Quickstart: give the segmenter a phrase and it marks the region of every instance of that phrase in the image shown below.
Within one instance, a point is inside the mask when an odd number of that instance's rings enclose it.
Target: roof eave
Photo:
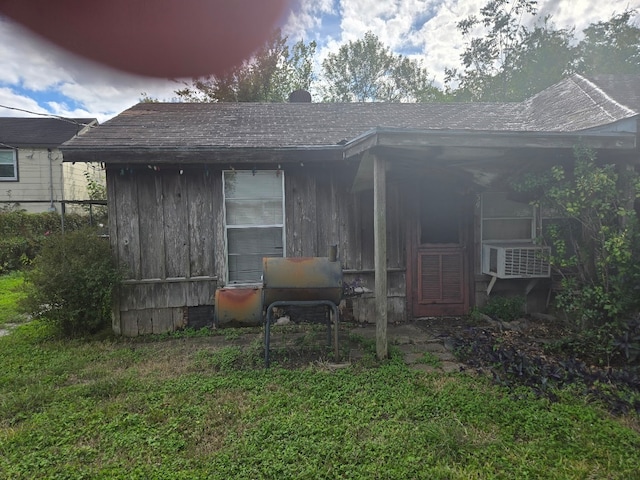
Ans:
[[[129,147],[125,146],[103,147],[89,147],[69,145],[65,145],[61,147],[65,162],[98,162],[108,164],[148,163],[153,164],[185,164],[204,163],[211,164],[232,162],[237,163],[265,163],[295,161],[326,161],[339,160],[343,158],[341,145],[278,147],[162,147],[155,146],[145,147]]]
[[[376,128],[365,133],[346,143],[344,147],[344,157],[349,158],[375,147],[418,148],[441,147],[500,148],[508,149],[513,148],[570,149],[579,144],[599,150],[633,150],[637,148],[637,135],[627,132],[600,132],[596,133],[574,132],[483,131],[455,130],[423,130],[389,129]]]

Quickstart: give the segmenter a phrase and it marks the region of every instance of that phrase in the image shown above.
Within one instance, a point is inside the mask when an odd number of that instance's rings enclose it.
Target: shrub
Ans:
[[[60,215],[54,212],[38,213],[30,213],[20,210],[5,208],[0,210],[0,274],[22,269],[32,261],[40,251],[43,242],[47,235],[61,231],[61,220]],[[65,231],[75,230],[86,225],[87,221],[83,216],[75,214],[65,214]]]
[[[112,260],[109,244],[105,239],[98,237],[93,229],[83,229],[63,234],[55,234],[45,239],[41,252],[34,261],[32,269],[27,272],[27,296],[23,304],[25,312],[56,326],[62,334],[69,336],[93,333],[108,325],[111,311],[111,296],[121,277],[121,273]]]
[[[480,310],[480,312],[491,317],[494,317],[504,321],[512,321],[521,317],[523,313],[523,309],[525,301],[524,297],[520,296],[509,297],[499,296],[489,297],[487,302]]]
[[[578,330],[585,330],[616,322],[640,308],[640,232],[637,215],[633,207],[634,203],[640,196],[640,178],[633,169],[598,163],[594,151],[577,146],[574,151],[575,163],[571,166],[556,165],[545,171],[525,174],[511,186],[518,192],[544,192],[533,203],[553,217],[540,241],[553,247],[550,262],[555,271],[562,279],[562,287],[555,297],[555,308],[566,313]]]

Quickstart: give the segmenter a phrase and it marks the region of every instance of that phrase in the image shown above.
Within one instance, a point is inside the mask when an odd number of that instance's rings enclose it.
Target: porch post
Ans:
[[[388,357],[387,329],[387,263],[386,208],[386,160],[374,154],[373,158],[374,162],[374,255],[375,283],[376,339],[376,351],[378,360]]]

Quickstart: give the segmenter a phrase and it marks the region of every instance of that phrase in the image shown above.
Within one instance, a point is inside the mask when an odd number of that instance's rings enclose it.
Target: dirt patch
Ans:
[[[20,324],[9,323],[5,323],[0,329],[0,337],[5,336],[10,334],[12,330],[18,326]]]

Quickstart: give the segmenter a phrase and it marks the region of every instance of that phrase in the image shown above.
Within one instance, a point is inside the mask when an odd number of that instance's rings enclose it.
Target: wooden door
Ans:
[[[453,187],[442,184],[430,185],[427,189],[423,184],[417,196],[415,231],[410,235],[410,250],[409,269],[411,273],[411,298],[413,317],[452,315],[460,315],[468,313],[469,304],[467,243],[469,224],[469,208],[463,196],[455,192]]]
[[[418,300],[420,305],[441,304],[461,304],[464,300],[464,265],[463,252],[459,247],[428,248],[421,248],[418,254]]]

